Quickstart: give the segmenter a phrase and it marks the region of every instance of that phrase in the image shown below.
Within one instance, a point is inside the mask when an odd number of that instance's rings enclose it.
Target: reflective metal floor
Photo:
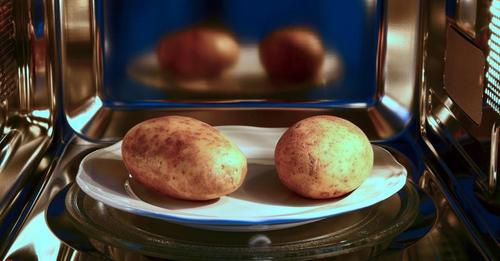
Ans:
[[[111,257],[116,260],[156,260],[153,258],[144,256],[122,249],[108,247],[97,242],[89,243],[89,239],[64,230],[66,243],[58,239],[49,228],[46,221],[47,207],[56,194],[73,182],[81,159],[90,152],[102,146],[86,142],[78,138],[74,138],[67,146],[51,173],[48,173],[46,183],[27,220],[22,227],[19,234],[15,235],[5,257],[8,260],[105,260]],[[464,260],[477,259],[481,256],[469,239],[464,228],[453,212],[439,189],[432,173],[425,170],[419,181],[419,185],[433,201],[423,202],[420,209],[420,216],[410,232],[401,234],[390,244],[389,248],[382,251],[360,251],[356,253],[339,257],[344,260],[361,260],[365,259],[386,260]],[[93,246],[100,246],[98,251]],[[433,227],[429,232],[429,226]]]

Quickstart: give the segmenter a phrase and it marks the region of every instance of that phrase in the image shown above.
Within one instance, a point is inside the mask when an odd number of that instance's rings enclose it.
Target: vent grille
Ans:
[[[492,15],[492,19],[489,27],[491,31],[491,36],[488,42],[490,50],[487,60],[488,64],[488,70],[486,74],[487,84],[485,89],[486,99],[487,104],[491,106],[496,112],[500,114],[500,0],[494,0],[491,6],[490,10]]]
[[[17,79],[15,55],[15,41],[14,37],[15,31],[12,6],[12,0],[0,0],[0,102],[5,100],[13,93],[16,88],[16,79]]]

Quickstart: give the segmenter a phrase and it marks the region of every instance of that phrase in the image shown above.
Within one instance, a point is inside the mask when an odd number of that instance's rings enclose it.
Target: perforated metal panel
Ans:
[[[485,90],[486,97],[486,101],[496,112],[500,114],[500,0],[494,0],[490,9],[492,15],[492,19],[490,24],[491,36],[489,42],[490,51],[487,59],[488,65],[488,70],[486,74],[487,84]]]
[[[16,69],[15,56],[14,23],[12,5],[12,0],[0,0],[0,102],[5,100],[9,95],[13,93],[16,88],[16,76],[17,78]]]

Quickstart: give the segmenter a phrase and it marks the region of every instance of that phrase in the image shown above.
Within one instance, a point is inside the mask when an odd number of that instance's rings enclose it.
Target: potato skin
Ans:
[[[173,74],[173,76],[181,78],[212,78],[218,76],[225,70],[232,66],[238,60],[239,54],[239,46],[235,39],[228,33],[221,30],[210,28],[195,27],[169,35],[161,39],[157,48],[157,55],[161,67]]]
[[[261,62],[268,75],[271,79],[283,82],[300,82],[312,80],[318,75],[324,60],[324,50],[320,39],[316,33],[309,29],[304,27],[290,27],[274,31],[262,41],[259,47],[259,53]]]
[[[364,180],[369,176],[373,165],[373,152],[370,142],[362,130],[352,123],[342,118],[331,116],[315,116],[300,121],[286,131],[279,140],[275,150],[275,164],[280,179],[285,186],[302,196],[314,199],[327,199],[341,196],[352,191],[361,185]]]
[[[122,158],[133,179],[150,189],[175,198],[191,200],[206,200],[215,199],[234,191],[243,183],[247,170],[246,158],[238,147],[211,126],[205,123],[191,118],[178,116],[166,116],[145,121],[135,126],[126,133],[122,145]]]

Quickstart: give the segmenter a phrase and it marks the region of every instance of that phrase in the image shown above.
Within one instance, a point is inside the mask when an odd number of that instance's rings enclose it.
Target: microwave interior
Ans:
[[[284,127],[309,115],[335,113],[348,119],[361,126],[372,140],[384,140],[395,136],[408,126],[416,107],[416,92],[419,14],[418,1],[407,3],[414,8],[403,8],[403,3],[385,3],[381,1],[319,1],[310,3],[306,1],[195,1],[186,2],[170,1],[155,1],[145,4],[132,1],[92,1],[86,5],[65,1],[61,1],[60,55],[62,78],[63,108],[69,125],[78,133],[92,140],[116,140],[124,134],[124,130],[144,119],[166,113],[202,113],[200,109],[220,110],[219,115],[196,116],[217,125],[237,124],[277,126]],[[229,41],[237,51],[232,63],[214,75],[193,75],[185,72],[192,67],[213,62],[207,53],[215,53],[209,38],[188,38],[197,33],[202,36],[207,31]],[[280,38],[280,34],[292,34],[283,45],[270,51],[273,39]],[[186,51],[182,57],[169,64],[168,59],[181,52],[183,46],[198,48],[196,52]],[[300,40],[294,43],[294,35],[306,34],[310,42]],[[263,119],[257,115],[268,111],[274,120]],[[172,43],[177,41],[181,49],[171,49]],[[281,68],[292,73],[278,75]],[[312,73],[303,77],[302,72],[312,69]],[[309,53],[314,61],[306,60]]]
[[[247,100],[279,100],[317,102],[317,106],[342,105],[353,103],[371,104],[375,102],[375,96],[377,88],[377,67],[380,45],[378,40],[382,21],[382,10],[381,1],[319,1],[310,3],[302,1],[220,1],[196,0],[183,2],[175,1],[152,1],[146,4],[135,1],[95,1],[96,28],[100,34],[99,44],[102,48],[102,98],[104,103],[139,103],[186,100],[196,101]],[[159,42],[166,36],[194,27],[222,29],[233,37],[239,46],[239,57],[226,74],[213,79],[187,79],[183,82],[177,82],[169,76],[169,72],[161,69],[156,60]],[[280,83],[273,83],[268,77],[259,60],[259,44],[275,30],[294,28],[306,28],[312,31],[320,41],[324,49],[324,59],[319,78],[310,80]]]
[[[482,245],[450,194],[454,183],[444,178],[448,170],[443,165],[458,154],[447,154],[448,158],[440,158],[438,152],[450,152],[441,138],[449,136],[438,126],[456,127],[467,120],[452,121],[445,107],[458,111],[450,99],[442,105],[444,59],[450,6],[469,2],[410,0],[401,1],[361,0],[345,1],[265,0],[152,0],[145,2],[130,0],[70,0],[48,1],[30,0],[16,1],[0,0],[0,19],[13,19],[11,31],[16,43],[16,52],[9,59],[21,68],[14,75],[20,81],[1,104],[2,156],[0,170],[8,174],[0,189],[0,237],[9,243],[0,247],[0,253],[13,260],[28,258],[90,259],[104,256],[118,260],[158,257],[175,259],[232,258],[262,259],[329,258],[336,256],[341,258],[366,259],[382,255],[379,260],[418,259],[455,256],[459,257],[494,256]],[[377,206],[295,228],[261,232],[224,232],[190,228],[116,210],[90,198],[74,184],[82,161],[88,154],[121,140],[130,128],[145,120],[166,115],[179,115],[192,117],[214,126],[235,125],[269,128],[286,128],[303,119],[317,115],[332,115],[344,118],[360,127],[374,146],[382,146],[408,173],[404,188]],[[47,239],[41,244],[30,239],[35,232]],[[377,234],[385,239],[377,241]],[[212,256],[206,255],[216,248]]]

